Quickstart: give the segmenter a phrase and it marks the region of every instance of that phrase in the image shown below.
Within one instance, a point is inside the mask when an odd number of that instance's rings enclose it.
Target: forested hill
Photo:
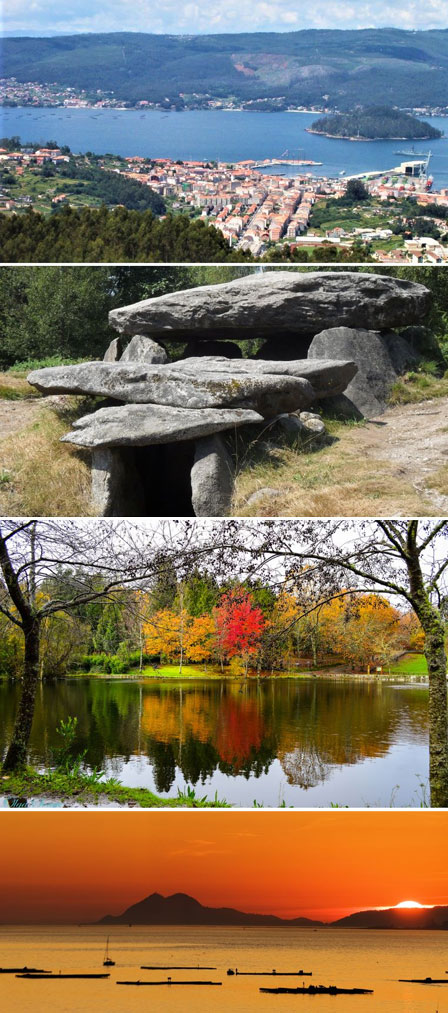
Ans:
[[[352,31],[330,30],[312,30],[296,32],[190,36],[154,35],[139,33],[90,34],[44,38],[6,38],[3,42],[3,75],[20,81],[49,82],[94,91],[99,88],[130,104],[140,100],[162,103],[167,99],[180,107],[230,95],[241,101],[266,100],[283,109],[291,105],[325,104],[348,110],[358,103],[368,104],[374,94],[376,102],[405,107],[425,105],[448,106],[448,29],[414,32],[388,28]]]
[[[356,110],[350,113],[322,117],[312,123],[310,131],[330,136],[354,139],[362,138],[371,139],[405,139],[409,140],[436,139],[442,136],[440,131],[429,124],[401,111],[382,106],[375,106]]]

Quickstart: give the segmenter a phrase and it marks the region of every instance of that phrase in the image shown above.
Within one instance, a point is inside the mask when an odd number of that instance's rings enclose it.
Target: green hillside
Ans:
[[[369,104],[374,94],[376,103],[404,106],[448,105],[448,30],[409,32],[396,29],[370,29],[361,31],[313,30],[288,33],[264,33],[198,36],[177,36],[124,33],[78,35],[47,38],[5,38],[3,44],[3,75],[20,81],[51,82],[72,87],[113,92],[120,100],[131,103],[141,100],[194,104],[202,100],[192,96],[225,97],[232,95],[243,102],[261,99],[280,100],[280,106],[328,103],[342,109],[351,109],[356,103]]]

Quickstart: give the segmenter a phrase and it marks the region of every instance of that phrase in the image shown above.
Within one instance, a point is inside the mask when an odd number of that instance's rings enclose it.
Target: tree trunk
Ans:
[[[417,542],[418,521],[411,521],[408,528],[406,559],[410,581],[410,599],[425,635],[424,651],[428,667],[429,683],[429,705],[428,709],[429,729],[429,761],[430,803],[433,808],[448,808],[448,711],[447,688],[447,660],[444,639],[445,631],[441,613],[432,603],[424,582]]]
[[[424,651],[427,663],[429,676],[429,743],[430,765],[430,796],[431,806],[435,808],[448,808],[448,745],[447,722],[448,705],[447,696],[447,659],[444,641],[444,631],[443,624],[439,616],[433,613],[431,622],[425,630],[425,644]]]
[[[39,659],[40,625],[38,620],[34,619],[25,627],[25,647],[24,670],[21,695],[13,733],[3,766],[3,770],[8,771],[16,770],[26,764],[35,706],[36,691],[39,678]]]

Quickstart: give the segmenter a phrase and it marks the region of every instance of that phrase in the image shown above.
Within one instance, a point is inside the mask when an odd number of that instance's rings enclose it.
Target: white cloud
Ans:
[[[290,30],[313,28],[359,28],[392,26],[413,29],[448,28],[448,12],[446,0],[381,0],[370,2],[348,2],[332,0],[316,0],[312,3],[300,3],[296,0],[275,0],[254,4],[252,0],[200,0],[185,2],[181,0],[136,0],[130,5],[128,0],[108,0],[107,4],[94,0],[44,0],[30,3],[26,0],[4,0],[3,13],[3,30],[24,32],[139,31],[196,34],[194,33]]]

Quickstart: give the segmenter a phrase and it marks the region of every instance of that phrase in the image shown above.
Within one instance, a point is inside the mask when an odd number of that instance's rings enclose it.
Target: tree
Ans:
[[[0,612],[16,630],[21,631],[24,645],[22,688],[14,729],[4,762],[4,770],[14,770],[26,763],[40,669],[40,654],[43,625],[49,616],[78,614],[80,608],[102,599],[112,602],[122,599],[123,587],[149,589],[158,576],[157,551],[164,545],[164,559],[170,553],[178,565],[180,577],[185,576],[196,563],[197,550],[189,536],[188,522],[159,522],[144,530],[124,521],[18,520],[8,519],[0,523]],[[41,586],[51,587],[51,576],[60,577],[61,566],[67,568],[63,594],[58,593],[58,579],[53,594],[40,595]],[[133,600],[137,609],[140,596],[134,595]],[[103,577],[98,587],[98,573]]]
[[[40,644],[40,678],[46,680],[54,679],[65,675],[74,656],[82,651],[88,638],[89,632],[88,628],[74,615],[56,613],[45,617],[42,622]]]
[[[365,201],[370,197],[370,194],[362,180],[356,179],[352,179],[348,181],[345,193],[343,198],[343,202],[352,204]]]
[[[336,598],[323,608],[333,652],[340,655],[358,670],[370,670],[373,663],[382,665],[390,663],[402,643],[401,614],[385,597],[376,594],[356,595],[351,593],[346,597]]]
[[[250,659],[257,653],[265,623],[261,609],[253,604],[252,595],[241,588],[230,591],[224,595],[220,604],[213,610],[218,632],[218,638],[229,658],[240,657],[243,665],[244,675],[247,676]]]
[[[216,625],[212,615],[204,614],[196,617],[191,617],[185,632],[185,655],[193,662],[200,662],[209,660],[214,655],[216,644]]]
[[[412,520],[371,520],[359,522],[339,520],[299,521],[224,522],[215,527],[212,542],[214,571],[239,568],[275,586],[282,580],[294,589],[302,615],[313,612],[325,603],[350,594],[381,593],[413,609],[424,633],[424,649],[429,675],[429,754],[431,803],[433,807],[448,807],[448,738],[446,624],[448,605],[448,554],[447,550],[448,520]],[[309,580],[312,575],[316,591],[316,601],[309,602]]]
[[[0,297],[2,305],[0,365],[8,366],[19,360],[57,356],[70,358],[102,356],[111,336],[107,317],[112,301],[110,272],[106,269],[88,267],[81,271],[68,267],[44,267],[40,272],[29,268],[7,269],[0,275]]]
[[[114,601],[105,601],[100,619],[93,637],[93,642],[95,650],[99,653],[104,652],[108,654],[115,654],[119,646],[126,638],[126,632],[124,624],[123,610],[124,602],[120,600],[120,596],[118,592],[114,597]]]
[[[144,624],[143,631],[145,639],[145,652],[151,655],[165,656],[169,659],[180,659],[182,642],[182,623],[180,613],[172,609],[166,608],[154,613]]]
[[[267,618],[263,640],[263,666],[268,665],[272,670],[280,664],[290,667],[294,651],[297,645],[297,621],[300,614],[296,597],[286,590],[281,590],[274,602]]]

